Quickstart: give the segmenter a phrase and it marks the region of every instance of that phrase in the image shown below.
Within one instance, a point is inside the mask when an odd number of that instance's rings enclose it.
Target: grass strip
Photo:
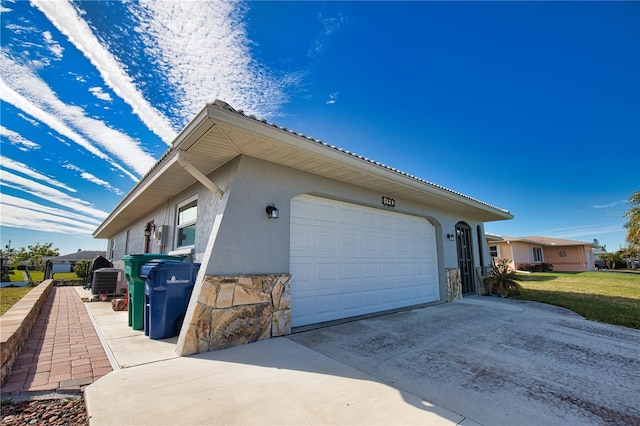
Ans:
[[[567,308],[590,320],[633,328],[640,329],[640,275],[614,272],[587,272],[573,273],[552,272],[546,273],[519,274],[518,278],[525,290],[524,294],[516,298],[539,302]]]

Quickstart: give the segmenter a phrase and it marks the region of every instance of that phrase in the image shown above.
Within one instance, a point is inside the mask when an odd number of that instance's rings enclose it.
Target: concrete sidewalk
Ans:
[[[215,352],[186,357],[177,357],[173,351],[175,339],[151,340],[140,331],[127,327],[127,312],[113,312],[105,301],[87,304],[102,338],[117,363],[122,367],[86,388],[85,399],[91,425],[224,424],[382,424],[476,425],[473,421],[380,382],[368,375],[309,349],[286,338],[278,338]]]

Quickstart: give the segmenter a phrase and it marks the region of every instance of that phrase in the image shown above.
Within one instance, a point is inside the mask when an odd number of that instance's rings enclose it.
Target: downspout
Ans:
[[[215,194],[222,198],[224,192],[201,172],[199,170],[186,160],[183,150],[178,150],[177,157],[177,161],[179,165],[183,168],[201,183],[210,191]]]

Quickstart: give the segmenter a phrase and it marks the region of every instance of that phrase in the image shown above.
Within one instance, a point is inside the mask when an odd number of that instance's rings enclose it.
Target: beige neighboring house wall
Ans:
[[[589,271],[594,269],[593,244],[587,242],[545,237],[538,236],[520,237],[514,237],[486,234],[487,244],[492,258],[504,258],[509,259],[512,269],[519,269],[520,265],[547,263],[552,264],[554,271],[567,272],[574,272]]]

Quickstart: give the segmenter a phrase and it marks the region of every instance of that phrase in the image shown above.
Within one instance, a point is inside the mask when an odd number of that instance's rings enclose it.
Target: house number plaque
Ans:
[[[382,205],[386,207],[392,208],[395,207],[395,199],[388,197],[382,196]]]

